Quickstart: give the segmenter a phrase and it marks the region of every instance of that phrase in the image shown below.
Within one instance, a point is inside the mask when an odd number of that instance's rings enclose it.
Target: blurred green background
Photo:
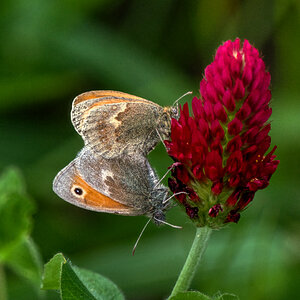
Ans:
[[[258,192],[250,208],[244,212],[238,225],[232,224],[225,229],[213,233],[203,261],[191,287],[211,295],[218,291],[235,293],[242,299],[296,299],[299,292],[300,243],[299,234],[300,126],[299,77],[300,21],[299,14],[300,2],[296,0],[203,0],[199,1],[77,0],[2,0],[0,4],[0,60],[1,64],[0,75],[0,171],[11,165],[17,166],[23,173],[29,194],[34,200],[36,207],[33,219],[32,237],[39,248],[45,263],[57,252],[63,252],[74,264],[103,274],[118,284],[128,299],[163,299],[168,296],[183,264],[193,238],[194,228],[177,207],[168,212],[168,221],[183,226],[182,230],[150,225],[141,240],[134,258],[131,254],[132,247],[146,221],[146,217],[124,217],[87,211],[71,205],[58,198],[52,191],[52,181],[57,172],[72,160],[84,144],[71,125],[70,112],[72,99],[81,92],[98,89],[113,89],[135,94],[166,106],[171,104],[180,96],[190,90],[197,94],[205,66],[211,62],[216,48],[227,39],[246,38],[260,50],[272,76],[272,143],[278,145],[276,152],[281,162],[267,190]],[[9,269],[5,268],[9,299],[40,299],[31,283],[19,277]],[[150,154],[150,160],[161,177],[171,162],[161,145]],[[58,294],[47,292],[43,299],[58,299]]]

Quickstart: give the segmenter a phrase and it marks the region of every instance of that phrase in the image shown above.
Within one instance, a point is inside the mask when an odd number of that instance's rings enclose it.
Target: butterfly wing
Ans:
[[[131,154],[138,152],[146,156],[156,145],[160,140],[156,130],[158,126],[158,122],[164,114],[164,108],[152,102],[142,98],[124,93],[112,91],[92,91],[80,95],[74,99],[72,107],[71,118],[75,129],[83,138],[86,145],[97,155],[107,158],[113,158],[118,156],[122,153]]]
[[[94,156],[92,151],[86,146],[79,154],[76,165],[83,179],[92,187],[96,190],[101,190],[106,195],[124,205],[132,207],[141,214],[145,214],[151,209],[152,205],[149,200],[153,187],[156,182],[156,177],[153,177],[153,171],[148,162],[147,159],[140,155],[130,156],[124,155],[120,158],[108,159],[104,159],[98,156]]]
[[[63,199],[68,202],[75,205],[85,209],[97,211],[124,215],[137,215],[143,213],[127,205],[119,202],[106,195],[103,191],[96,189],[90,185],[87,181],[83,179],[76,166],[79,162],[80,157],[78,157],[74,160],[62,170],[58,173],[54,180],[53,185],[53,189],[56,194]]]

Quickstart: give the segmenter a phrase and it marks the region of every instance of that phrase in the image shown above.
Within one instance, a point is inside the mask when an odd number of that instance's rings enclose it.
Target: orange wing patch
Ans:
[[[119,99],[115,99],[116,102],[111,102],[114,100],[113,99],[108,100],[104,101],[103,105],[108,103],[119,103],[121,99],[122,98],[128,98],[132,100],[138,100],[142,102],[147,102],[147,103],[151,102],[147,100],[140,97],[121,92],[116,91],[112,91],[100,90],[98,91],[92,91],[83,93],[76,97],[73,104],[75,105],[84,101],[97,98],[112,97],[117,98]],[[124,102],[128,102],[127,101],[124,99]]]
[[[113,200],[109,197],[102,194],[94,189],[90,186],[81,178],[77,175],[76,174],[73,180],[74,184],[71,188],[71,192],[78,198],[86,205],[92,208],[102,210],[100,209],[109,210],[117,210],[117,211],[130,209],[130,207]]]

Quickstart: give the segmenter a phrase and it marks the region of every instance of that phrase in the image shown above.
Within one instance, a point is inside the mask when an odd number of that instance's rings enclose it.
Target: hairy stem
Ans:
[[[177,295],[180,292],[184,292],[188,290],[193,279],[200,261],[203,253],[204,253],[211,231],[211,229],[207,227],[197,227],[196,234],[191,248],[185,263],[181,272],[174,287],[170,297]]]

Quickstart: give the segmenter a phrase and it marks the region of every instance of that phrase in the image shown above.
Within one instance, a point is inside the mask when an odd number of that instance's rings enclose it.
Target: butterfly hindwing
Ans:
[[[139,153],[145,156],[153,149],[160,140],[160,138],[157,133],[157,129],[161,130],[163,136],[170,131],[170,118],[164,108],[152,102],[139,97],[119,92],[109,91],[96,91],[85,93],[74,98],[71,115],[72,122],[76,130],[83,138],[86,145],[97,155],[106,158],[113,158],[118,156],[123,152],[130,155],[135,153]]]
[[[157,182],[157,178],[155,173],[146,159],[142,156],[136,156],[132,157],[125,154],[122,158],[108,159],[104,159],[100,157],[95,157],[91,151],[86,146],[79,154],[77,162],[77,167],[83,179],[91,185],[94,189],[103,191],[105,194],[121,203],[142,211],[142,214],[147,211],[148,211],[151,204],[149,200],[154,186]]]
[[[83,208],[100,212],[104,212],[127,215],[135,215],[139,214],[135,209],[127,205],[121,203],[111,198],[101,191],[97,190],[85,181],[79,173],[76,167],[78,161],[78,157],[74,160],[62,170],[58,173],[54,180],[53,185],[53,189],[56,194],[66,201],[70,203]]]

